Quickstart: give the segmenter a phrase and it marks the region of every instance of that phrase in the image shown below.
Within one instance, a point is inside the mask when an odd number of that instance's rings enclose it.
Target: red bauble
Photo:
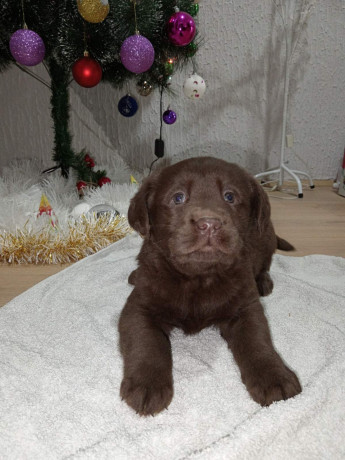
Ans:
[[[107,177],[103,177],[98,180],[98,184],[101,188],[104,184],[108,183],[111,183],[111,180]]]
[[[88,56],[84,56],[76,61],[73,65],[72,69],[72,73],[74,78],[77,83],[83,87],[90,88],[96,86],[100,81],[102,77],[102,69],[99,63],[93,59]]]

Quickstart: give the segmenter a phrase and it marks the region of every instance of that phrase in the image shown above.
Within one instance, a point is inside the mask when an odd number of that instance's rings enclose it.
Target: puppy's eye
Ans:
[[[225,201],[230,202],[228,203],[233,203],[235,198],[233,193],[229,191],[228,191],[224,193],[224,197]]]
[[[173,196],[173,202],[176,204],[181,204],[185,202],[186,198],[185,194],[181,192],[177,193]]]

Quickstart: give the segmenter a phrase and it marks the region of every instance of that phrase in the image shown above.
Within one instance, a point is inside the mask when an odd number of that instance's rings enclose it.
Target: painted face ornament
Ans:
[[[185,80],[183,87],[183,91],[185,96],[189,99],[200,99],[202,98],[204,94],[206,89],[206,85],[204,79],[200,76],[196,74],[193,74]]]

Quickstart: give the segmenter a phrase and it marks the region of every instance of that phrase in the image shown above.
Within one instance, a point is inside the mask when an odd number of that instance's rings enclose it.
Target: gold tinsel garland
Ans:
[[[72,221],[68,223],[67,230],[61,231],[58,226],[54,227],[48,225],[40,230],[35,230],[26,228],[18,230],[14,233],[9,233],[5,231],[0,231],[0,262],[11,264],[59,264],[75,262],[104,248],[126,236],[131,230],[125,217],[116,217],[111,219],[106,215],[95,218],[88,218],[83,216],[77,221]]]

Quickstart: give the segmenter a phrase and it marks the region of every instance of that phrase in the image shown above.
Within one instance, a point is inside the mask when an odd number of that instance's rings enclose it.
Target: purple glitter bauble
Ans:
[[[173,14],[170,18],[167,24],[167,32],[169,40],[176,46],[185,46],[192,42],[196,32],[196,28],[195,23],[193,17],[189,14],[185,12],[180,11]]]
[[[175,123],[177,118],[177,117],[176,113],[172,110],[168,109],[170,110],[166,110],[163,114],[163,120],[166,124],[170,125]]]
[[[44,59],[45,53],[45,46],[43,41],[39,35],[33,31],[28,29],[20,29],[15,32],[11,36],[9,45],[11,53],[15,60],[20,64],[27,66],[34,66],[40,63]]]
[[[121,47],[120,54],[121,61],[125,68],[134,73],[139,74],[144,72],[148,70],[152,65],[154,61],[155,52],[153,46],[149,40],[144,37],[140,35],[134,35],[127,38],[123,43]]]

